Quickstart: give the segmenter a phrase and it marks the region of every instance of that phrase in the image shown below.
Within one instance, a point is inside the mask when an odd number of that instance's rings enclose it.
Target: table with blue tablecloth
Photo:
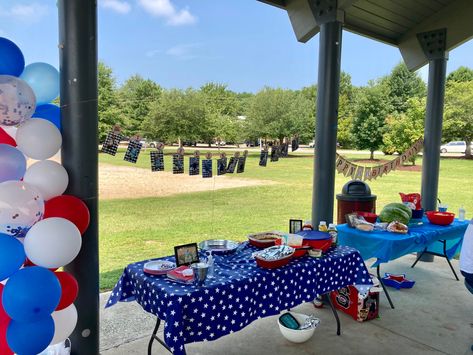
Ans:
[[[294,259],[287,265],[277,269],[263,269],[257,266],[252,255],[257,249],[245,242],[236,253],[228,255],[216,255],[214,277],[208,279],[203,287],[179,284],[170,280],[165,276],[148,275],[143,272],[143,266],[148,260],[128,265],[111,294],[106,307],[110,307],[120,301],[137,301],[145,311],[155,314],[159,319],[153,335],[155,336],[160,320],[165,321],[164,334],[164,343],[156,338],[174,354],[185,354],[185,344],[200,341],[210,341],[240,330],[257,319],[277,314],[305,302],[310,302],[316,297],[349,285],[356,285],[360,292],[366,293],[373,284],[358,250],[345,246],[331,248],[322,258],[316,259],[306,256]],[[173,261],[172,256],[161,259]],[[150,352],[153,338],[149,347]]]
[[[345,224],[337,226],[338,232],[339,243],[357,249],[365,260],[372,258],[377,258],[376,262],[371,266],[377,267],[379,276],[379,267],[380,263],[386,263],[410,253],[420,252],[423,253],[429,253],[445,257],[458,281],[458,278],[449,260],[460,250],[464,234],[469,222],[455,220],[450,226],[443,226],[431,224],[427,219],[423,219],[419,224],[409,224],[409,230],[407,234],[392,233],[384,231],[376,231],[368,232],[362,231],[352,228]],[[392,307],[394,308],[387,292],[388,299]]]

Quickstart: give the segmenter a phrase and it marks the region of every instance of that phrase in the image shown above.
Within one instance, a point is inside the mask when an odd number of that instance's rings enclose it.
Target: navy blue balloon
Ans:
[[[32,322],[21,322],[12,320],[8,326],[6,335],[8,344],[11,350],[18,354],[25,355],[35,355],[40,353],[48,347],[53,338],[55,329],[54,322],[51,316],[47,316],[39,320]]]
[[[4,280],[12,275],[20,269],[26,259],[24,248],[22,243],[12,236],[0,233],[0,281]]]
[[[51,122],[60,130],[61,130],[61,117],[60,110],[59,106],[52,104],[45,104],[36,107],[36,111],[34,113],[32,117],[35,118],[42,118],[47,120]]]
[[[41,319],[53,313],[59,303],[61,295],[61,286],[56,276],[49,270],[45,268],[36,266],[32,267],[27,267],[17,272],[10,277],[4,288],[2,299],[5,311],[11,318],[21,322],[29,322]]]
[[[23,71],[25,66],[25,60],[23,55],[19,47],[13,42],[5,38],[0,37],[0,75],[10,75],[14,76],[19,77]]]

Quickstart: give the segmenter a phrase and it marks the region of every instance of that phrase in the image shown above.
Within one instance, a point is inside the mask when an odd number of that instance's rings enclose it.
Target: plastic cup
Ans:
[[[448,206],[449,205],[439,204],[438,208],[439,212],[447,212]]]

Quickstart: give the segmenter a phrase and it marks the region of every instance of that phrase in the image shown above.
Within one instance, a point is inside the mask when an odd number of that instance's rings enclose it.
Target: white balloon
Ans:
[[[68,186],[69,178],[66,170],[62,165],[54,161],[45,160],[37,162],[29,167],[26,172],[23,180],[38,189],[46,201],[52,198],[63,194]]]
[[[49,159],[57,153],[61,147],[62,143],[62,137],[60,132],[54,124],[44,119],[36,118],[37,119],[28,120],[18,128],[16,135],[17,148],[21,150],[26,155],[31,158],[38,160],[42,160]]]
[[[7,181],[0,184],[0,233],[7,234],[16,237],[21,238],[25,236],[30,227],[42,218],[44,214],[44,200],[39,191],[34,187],[27,183],[19,181]]]
[[[33,226],[28,232],[25,238],[24,243],[25,250],[27,257],[35,264],[47,268],[58,268],[68,264],[75,259],[79,252],[81,247],[82,241],[80,232],[76,226],[70,221],[63,218],[52,217],[40,221]]]
[[[54,336],[50,344],[53,345],[62,342],[68,338],[72,333],[77,325],[78,315],[76,307],[72,303],[70,306],[62,310],[53,312],[52,317],[54,321],[55,331]]]

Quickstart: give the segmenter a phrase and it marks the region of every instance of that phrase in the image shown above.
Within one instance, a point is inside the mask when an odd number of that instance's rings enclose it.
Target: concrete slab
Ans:
[[[406,273],[409,278],[416,280],[416,284],[413,289],[397,291],[389,288],[396,309],[391,309],[384,295],[381,296],[380,318],[369,322],[359,323],[339,311],[342,327],[342,336],[335,335],[336,324],[329,308],[316,309],[310,304],[303,304],[293,310],[298,312],[317,315],[322,323],[311,340],[303,344],[293,344],[287,341],[280,335],[276,316],[258,320],[239,332],[226,336],[215,341],[189,344],[185,347],[189,355],[244,354],[270,355],[285,354],[364,354],[383,353],[383,355],[396,354],[452,354],[467,355],[472,354],[470,347],[473,342],[473,296],[464,288],[463,279],[459,282],[455,280],[445,260],[436,257],[435,263],[419,263],[413,270],[409,267],[415,259],[415,255],[409,255],[383,266],[381,272]],[[156,319],[142,310],[140,306],[133,302],[119,304],[102,311],[101,328],[101,349],[103,355],[146,354],[148,341]],[[153,354],[166,354],[165,350],[155,342]],[[103,306],[109,294],[103,294],[101,298]],[[458,272],[458,263],[454,261],[454,266]],[[367,265],[373,264],[368,260]]]

